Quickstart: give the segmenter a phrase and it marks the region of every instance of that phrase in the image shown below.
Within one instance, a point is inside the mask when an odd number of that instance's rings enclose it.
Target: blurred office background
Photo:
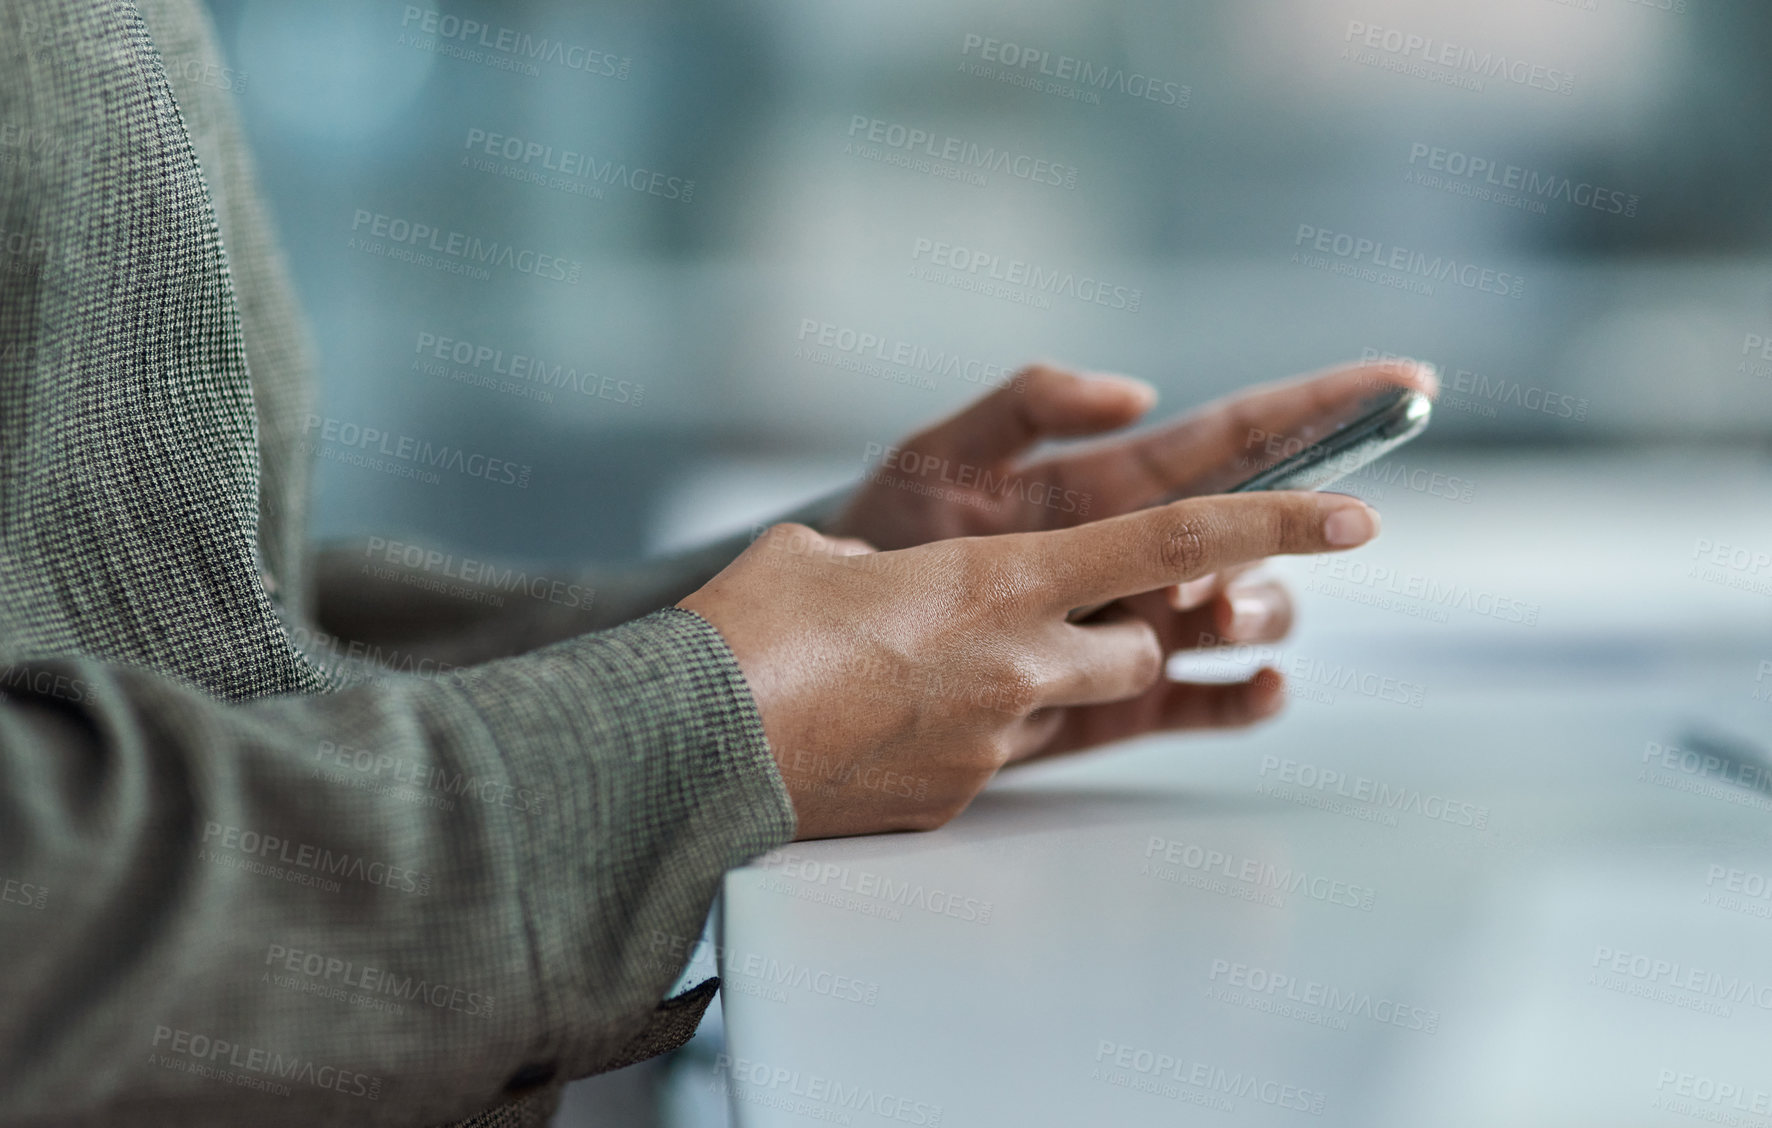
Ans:
[[[1772,7],[1740,0],[1042,0],[1010,6],[959,0],[600,0],[504,0],[500,3],[211,0],[245,119],[316,338],[322,414],[533,466],[527,490],[479,481],[430,485],[331,462],[316,466],[315,535],[378,534],[527,559],[627,559],[754,519],[863,471],[869,451],[982,393],[981,375],[1043,357],[1150,379],[1173,411],[1245,385],[1380,351],[1432,359],[1454,383],[1415,461],[1461,467],[1477,446],[1536,458],[1594,449],[1667,467],[1701,446],[1761,467],[1772,417],[1772,145]],[[353,247],[404,222],[577,263],[574,284],[495,266],[480,280]],[[938,243],[1138,292],[1136,312],[1056,294],[1034,305],[945,285],[967,259]],[[1348,276],[1335,236],[1472,265],[1517,293],[1385,268]],[[442,339],[578,371],[584,390],[474,384],[503,363],[431,363]],[[984,171],[891,147],[901,130],[1012,155],[1009,168]],[[1447,46],[1503,57],[1522,81],[1445,64]],[[497,45],[504,33],[564,46],[534,62]],[[914,358],[907,367],[856,355],[864,334]],[[1535,489],[1493,471],[1484,490]],[[568,152],[585,157],[567,174],[545,169]]]
[[[403,531],[470,548],[543,556],[625,558],[680,537],[707,504],[739,506],[772,460],[799,458],[829,474],[859,474],[866,450],[982,391],[961,372],[854,372],[796,351],[867,334],[982,370],[1042,358],[1141,375],[1162,388],[1165,410],[1372,350],[1412,354],[1467,373],[1475,393],[1441,411],[1429,442],[1586,444],[1661,439],[1762,442],[1772,415],[1772,362],[1743,343],[1772,335],[1772,211],[1769,207],[1772,9],[1735,0],[1411,0],[1185,3],[750,2],[306,3],[213,0],[253,143],[317,338],[325,414],[532,464],[531,488],[443,489],[337,464],[318,467],[317,533]],[[358,211],[581,262],[576,285],[497,268],[480,281],[350,248]],[[1041,309],[912,277],[920,239],[1141,291],[1137,313],[1056,295]],[[1518,297],[1437,281],[1426,295],[1293,261],[1302,226],[1518,276]],[[421,333],[537,358],[599,378],[602,395],[556,390],[552,404],[414,369]],[[1063,166],[1073,188],[987,171],[982,185],[854,154],[876,122]],[[463,165],[468,156],[548,177],[541,163],[486,158],[482,133],[591,157],[568,191]],[[1459,71],[1429,63],[1404,71],[1442,43],[1508,58],[1570,94]],[[522,60],[493,46],[501,29],[577,49],[591,71],[541,59],[527,74],[443,51]],[[1014,82],[1083,65],[1111,76],[1081,100]],[[1519,200],[1484,200],[1410,180],[1412,172],[1468,189],[1513,176]],[[1407,55],[1369,47],[1355,25],[1439,41]],[[606,180],[624,167],[667,178],[651,192]],[[691,483],[727,487],[717,504],[684,498]],[[451,16],[492,30],[444,39]],[[1451,176],[1473,158],[1497,171]]]

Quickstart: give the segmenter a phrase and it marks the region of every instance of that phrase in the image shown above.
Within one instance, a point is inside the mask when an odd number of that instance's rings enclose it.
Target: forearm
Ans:
[[[468,559],[462,554],[435,553],[379,538],[326,546],[314,561],[317,639],[297,640],[314,653],[362,657],[401,669],[421,664],[466,665],[519,654],[578,635],[619,625],[680,601],[732,561],[753,539],[749,530],[687,552],[626,567],[599,570],[531,568]],[[780,518],[825,529],[847,492],[826,495]]]
[[[490,563],[447,554],[426,557],[424,551],[377,539],[326,546],[314,559],[316,638],[296,640],[318,656],[356,657],[404,670],[420,663],[460,666],[516,655],[590,632],[615,626],[670,605],[700,585],[742,549],[742,539],[710,545],[689,554],[623,569],[554,569]]]
[[[745,684],[717,632],[687,612],[672,610],[620,629],[436,680],[404,679],[336,694],[226,706],[142,672],[76,661],[42,662],[0,708],[0,879],[41,892],[44,907],[1,903],[0,1107],[26,1121],[115,1123],[160,1112],[183,1123],[438,1123],[495,1104],[514,1071],[541,1062],[576,1077],[610,1060],[650,1015],[679,970],[640,957],[648,936],[695,934],[723,871],[792,836],[793,818]],[[207,1069],[288,1087],[285,1099],[217,1080]],[[304,1065],[276,1077],[270,1061]]]

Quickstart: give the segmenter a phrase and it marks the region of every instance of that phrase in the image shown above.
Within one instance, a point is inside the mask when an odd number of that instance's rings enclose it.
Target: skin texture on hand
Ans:
[[[1068,527],[1141,509],[1169,498],[1217,493],[1252,475],[1272,444],[1291,452],[1319,438],[1316,423],[1388,386],[1410,387],[1432,396],[1439,386],[1432,366],[1404,360],[1333,367],[1319,373],[1244,390],[1155,428],[1037,457],[1032,452],[1044,441],[1106,435],[1136,423],[1156,404],[1156,389],[1141,381],[1115,375],[1085,375],[1045,364],[1028,367],[1006,386],[884,452],[880,465],[856,492],[829,531],[891,550],[952,537],[990,535]],[[1284,636],[1292,618],[1291,600],[1282,586],[1241,576],[1254,563],[1167,592],[1167,600],[1146,597],[1119,609],[1145,617],[1168,643],[1178,629],[1191,649],[1204,632],[1233,643],[1269,642]],[[1177,625],[1174,614],[1199,608],[1211,627],[1203,632],[1192,618]]]
[[[1085,375],[1043,364],[1024,369],[1011,383],[886,451],[881,467],[857,491],[829,531],[889,550],[957,536],[991,535],[1068,527],[1137,510],[1174,496],[1195,496],[1222,491],[1254,473],[1249,465],[1271,439],[1293,440],[1292,450],[1315,439],[1314,423],[1387,386],[1402,386],[1435,395],[1439,383],[1431,365],[1401,360],[1335,367],[1317,374],[1250,388],[1150,430],[1037,457],[1029,455],[1043,441],[1104,435],[1133,425],[1156,404],[1156,391],[1145,382],[1118,375]]]
[[[1210,605],[1179,614],[1169,609],[1165,588],[1218,575],[1270,555],[1329,552],[1362,544],[1378,533],[1378,515],[1357,499],[1328,493],[1254,493],[1190,499],[1065,529],[953,538],[881,553],[857,538],[828,538],[797,524],[775,526],[704,587],[679,603],[721,630],[754,693],[804,839],[935,827],[954,817],[1004,764],[1165,729],[1245,723],[1274,711],[1281,693],[1278,675],[1268,670],[1240,688],[1165,682],[1164,656],[1217,613]],[[1085,624],[1066,621],[1071,609],[1105,603],[1114,605]],[[1140,614],[1152,598],[1163,602],[1162,628]]]

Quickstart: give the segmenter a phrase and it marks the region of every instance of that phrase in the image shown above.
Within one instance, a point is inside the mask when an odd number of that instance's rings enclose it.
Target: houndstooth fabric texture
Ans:
[[[0,6],[0,860],[8,877],[47,891],[55,911],[0,922],[0,1124],[431,1125],[541,1125],[553,1111],[561,1082],[669,1050],[693,1033],[714,983],[658,1004],[678,970],[656,956],[660,940],[696,937],[722,872],[792,837],[793,815],[737,662],[708,623],[676,609],[439,678],[363,679],[293,646],[289,628],[307,615],[301,524],[306,479],[297,430],[308,403],[303,336],[232,117],[219,91],[179,81],[185,59],[214,60],[211,32],[193,0],[8,0]],[[341,1004],[289,951],[432,989],[395,1009]],[[352,766],[368,753],[429,783],[397,802]],[[435,780],[470,781],[440,801]]]
[[[78,653],[150,667],[229,700],[324,689],[328,675],[291,647],[259,575],[257,426],[240,325],[216,219],[198,164],[147,31],[134,9],[116,4],[18,3],[0,9],[7,55],[4,121],[20,140],[0,170],[0,279],[6,298],[0,305],[0,475],[7,493],[0,535],[0,656]]]

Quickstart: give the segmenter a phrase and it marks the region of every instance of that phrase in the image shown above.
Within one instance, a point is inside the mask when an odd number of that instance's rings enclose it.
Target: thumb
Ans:
[[[866,541],[856,537],[846,536],[828,536],[806,525],[792,522],[783,522],[768,527],[753,543],[753,547],[805,556],[844,557],[876,553],[877,549]]]
[[[876,553],[879,549],[861,538],[846,536],[826,537],[827,544],[832,554],[838,556],[850,556]]]

